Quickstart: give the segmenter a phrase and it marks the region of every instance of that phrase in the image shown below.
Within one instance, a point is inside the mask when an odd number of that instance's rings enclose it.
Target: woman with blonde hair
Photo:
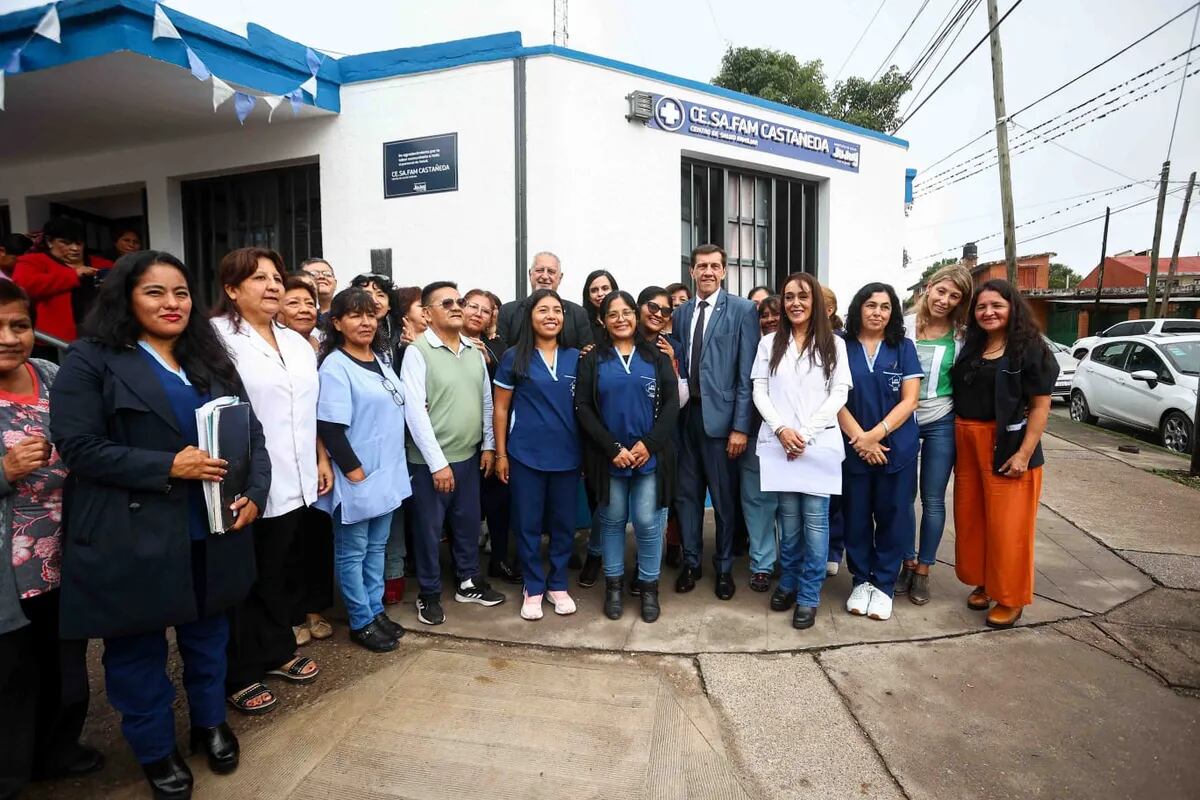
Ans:
[[[917,299],[914,312],[904,318],[906,334],[916,347],[923,374],[916,414],[920,441],[919,470],[919,491],[922,507],[918,544],[909,541],[896,587],[896,594],[907,594],[911,602],[921,606],[929,601],[929,571],[935,560],[944,529],[946,516],[945,497],[950,476],[955,460],[955,420],[950,371],[962,346],[973,282],[970,272],[959,263],[941,267],[932,274]]]

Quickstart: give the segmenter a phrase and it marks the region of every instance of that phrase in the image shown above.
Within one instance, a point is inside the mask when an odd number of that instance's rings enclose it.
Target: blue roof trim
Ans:
[[[452,41],[443,43],[347,56],[339,60],[341,80],[344,84],[449,68],[468,64],[510,59],[524,54],[521,35],[518,31]]]
[[[913,182],[919,170],[913,168],[907,168],[905,171],[905,183],[904,196],[906,205],[913,203]]]
[[[61,45],[37,36],[21,51],[24,71],[46,69],[120,51],[128,51],[188,69],[185,47],[176,39],[152,39],[154,0],[65,0],[58,4],[62,33]],[[310,76],[305,57],[306,48],[257,25],[248,25],[248,39],[179,12],[166,9],[168,17],[207,66],[222,79],[265,93],[289,93]],[[23,44],[49,5],[0,16],[0,57],[6,60],[13,49]],[[340,111],[340,78],[336,59],[324,58],[318,73],[318,92],[315,103],[305,102],[333,112]]]

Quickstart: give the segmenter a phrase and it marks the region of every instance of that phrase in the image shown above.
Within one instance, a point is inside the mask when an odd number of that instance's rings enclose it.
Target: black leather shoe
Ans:
[[[660,613],[659,596],[659,582],[656,580],[641,583],[641,615],[644,622],[651,623],[655,622],[658,618]]]
[[[777,588],[773,593],[770,602],[770,606],[771,610],[781,612],[786,611],[792,607],[795,602],[796,593],[783,590],[782,588]]]
[[[489,578],[495,578],[511,585],[519,585],[523,584],[523,577],[520,571],[503,560],[490,562],[487,574]]]
[[[604,613],[609,619],[616,620],[621,618],[623,611],[623,590],[621,578],[610,578],[606,577],[604,608]]]
[[[192,727],[191,732],[191,749],[194,754],[202,751],[206,753],[210,769],[217,774],[230,774],[238,767],[240,747],[237,738],[226,722],[222,722],[219,726],[210,728]]]
[[[153,793],[154,800],[187,800],[192,796],[193,776],[177,748],[167,757],[142,765],[143,771]]]
[[[636,577],[629,580],[628,587],[629,594],[634,597],[640,597],[642,593],[642,588],[640,580]]]
[[[749,584],[751,590],[762,593],[769,591],[772,576],[768,573],[756,572],[751,577]]]
[[[678,568],[682,562],[682,550],[681,545],[675,544],[668,544],[665,549],[664,558],[665,565],[672,568]]]
[[[894,586],[894,594],[905,594],[909,592],[915,572],[906,562],[902,566]]]
[[[79,742],[59,753],[52,764],[35,766],[33,773],[33,781],[43,781],[64,778],[78,778],[101,770],[105,764],[105,757],[96,749],[80,743]]]
[[[404,636],[405,630],[400,623],[393,620],[384,612],[380,612],[373,620],[385,633],[398,640]]]
[[[383,629],[383,627],[373,620],[362,628],[357,630],[350,630],[350,636],[351,640],[363,647],[374,652],[389,652],[395,649],[398,643],[396,639]]]
[[[736,588],[731,573],[725,572],[717,574],[715,586],[715,593],[717,598],[724,601],[730,600],[734,595]]]
[[[796,605],[793,615],[792,626],[796,629],[800,630],[810,628],[815,624],[816,613],[816,609],[806,606]]]
[[[675,589],[677,593],[686,593],[692,591],[696,585],[696,580],[700,577],[698,568],[690,567],[685,565],[680,571],[676,580]]]
[[[588,588],[595,585],[599,577],[602,564],[602,557],[589,553],[587,556],[578,578],[578,584],[582,587]]]

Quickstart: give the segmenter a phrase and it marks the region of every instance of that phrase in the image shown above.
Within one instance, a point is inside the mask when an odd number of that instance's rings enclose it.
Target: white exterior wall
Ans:
[[[661,285],[679,280],[681,221],[680,161],[683,156],[823,182],[818,201],[818,279],[832,286],[843,306],[862,283],[899,274],[902,256],[904,174],[907,151],[903,147],[723,98],[611,69],[554,57],[537,57],[528,62],[529,252],[551,248],[563,258],[565,296],[578,301],[588,271],[608,268],[622,286],[636,290],[654,283]],[[861,145],[860,172],[856,174],[795,159],[645,127],[641,122],[626,122],[627,94],[636,90],[654,92],[818,132]]]

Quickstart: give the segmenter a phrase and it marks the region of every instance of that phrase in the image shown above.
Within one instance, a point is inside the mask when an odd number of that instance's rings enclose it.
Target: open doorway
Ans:
[[[136,234],[138,249],[147,249],[150,245],[148,237],[145,188],[141,183],[121,186],[29,198],[29,222],[39,228],[51,218],[63,217],[75,220],[83,225],[85,232],[84,243],[87,255],[113,260],[121,255],[117,243],[124,233]]]

